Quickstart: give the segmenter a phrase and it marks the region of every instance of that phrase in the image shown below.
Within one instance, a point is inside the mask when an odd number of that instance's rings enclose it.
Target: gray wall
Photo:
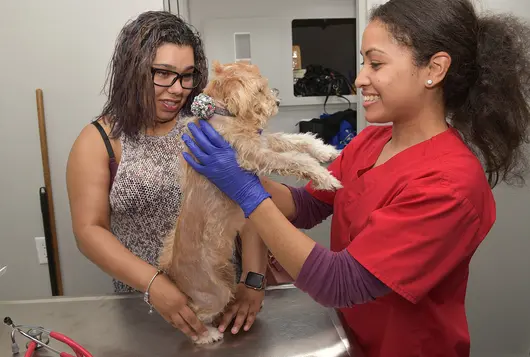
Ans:
[[[127,0],[79,2],[56,0],[46,2],[31,0],[22,2],[12,0],[0,2],[0,165],[2,173],[0,191],[0,266],[9,265],[8,272],[0,280],[0,300],[50,297],[47,266],[38,264],[33,237],[43,235],[38,195],[38,190],[43,184],[35,101],[35,88],[43,88],[44,94],[53,189],[64,286],[66,295],[93,295],[111,292],[110,280],[77,251],[71,229],[65,183],[65,165],[71,145],[81,129],[98,113],[105,98],[100,93],[116,35],[125,21],[143,10],[162,8],[162,0]],[[467,304],[473,343],[473,357],[527,356],[530,349],[530,279],[530,260],[527,255],[530,250],[530,221],[528,211],[530,188],[515,189],[502,186],[495,190],[498,207],[498,219],[490,235],[473,260]],[[275,0],[273,4],[253,0],[260,8],[250,9],[248,0],[192,0],[189,9],[191,21],[199,27],[211,17],[231,17],[234,12],[231,5],[248,12],[265,12],[282,11],[281,4],[292,10],[296,2]],[[311,119],[322,111],[321,106],[285,107],[272,121],[269,130],[295,132],[295,123],[301,119]],[[485,7],[503,11],[512,11],[530,19],[530,6],[526,0],[484,0]],[[314,238],[327,246],[330,225],[328,221],[308,233]],[[313,5],[311,11],[318,10],[319,5]],[[104,13],[98,8],[104,5]]]

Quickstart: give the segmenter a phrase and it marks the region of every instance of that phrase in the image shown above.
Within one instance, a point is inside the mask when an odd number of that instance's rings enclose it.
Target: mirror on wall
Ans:
[[[356,75],[356,18],[313,18],[311,19],[294,19],[291,24],[292,34],[292,50],[293,92],[296,97],[316,97],[337,95],[342,96],[355,94],[354,82]]]

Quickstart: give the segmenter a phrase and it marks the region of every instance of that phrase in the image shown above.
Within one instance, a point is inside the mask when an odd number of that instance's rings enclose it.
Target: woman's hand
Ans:
[[[160,274],[153,282],[150,289],[150,300],[154,307],[166,321],[189,337],[193,340],[204,334],[208,334],[206,327],[199,321],[197,317],[187,304],[187,299],[173,283],[164,275]]]
[[[262,201],[270,197],[270,194],[266,192],[257,175],[244,170],[238,164],[235,152],[224,138],[213,129],[207,122],[200,120],[200,130],[195,124],[191,123],[188,126],[195,140],[195,142],[186,133],[182,137],[183,141],[188,147],[191,152],[199,162],[197,163],[192,156],[185,152],[183,154],[184,159],[198,172],[207,178],[219,188],[223,192],[240,206],[245,214],[247,218]]]
[[[228,306],[222,317],[218,330],[223,333],[235,316],[235,320],[231,330],[232,334],[237,334],[244,324],[243,331],[248,331],[253,324],[261,308],[264,298],[264,290],[259,291],[248,288],[243,283],[239,283],[237,289],[236,296],[232,304]]]

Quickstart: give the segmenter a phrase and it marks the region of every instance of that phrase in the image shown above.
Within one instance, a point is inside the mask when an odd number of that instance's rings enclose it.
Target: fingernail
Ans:
[[[198,339],[198,337],[197,336],[193,336],[190,338],[194,341],[197,341]]]
[[[224,332],[226,328],[225,326],[219,326],[219,330],[220,332]]]
[[[204,332],[203,332],[202,336],[205,337],[207,337],[209,333],[210,332],[206,331]]]
[[[237,334],[238,330],[237,328],[234,328],[230,331],[234,334]]]

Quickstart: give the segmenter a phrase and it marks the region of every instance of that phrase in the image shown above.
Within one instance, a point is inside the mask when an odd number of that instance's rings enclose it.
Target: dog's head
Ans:
[[[238,62],[223,65],[216,61],[212,63],[214,78],[210,81],[203,92],[221,103],[231,114],[235,116],[234,120],[238,120],[243,121],[243,125],[259,128],[263,128],[269,118],[277,114],[279,102],[276,93],[269,88],[267,79],[262,76],[257,66],[248,63]]]

